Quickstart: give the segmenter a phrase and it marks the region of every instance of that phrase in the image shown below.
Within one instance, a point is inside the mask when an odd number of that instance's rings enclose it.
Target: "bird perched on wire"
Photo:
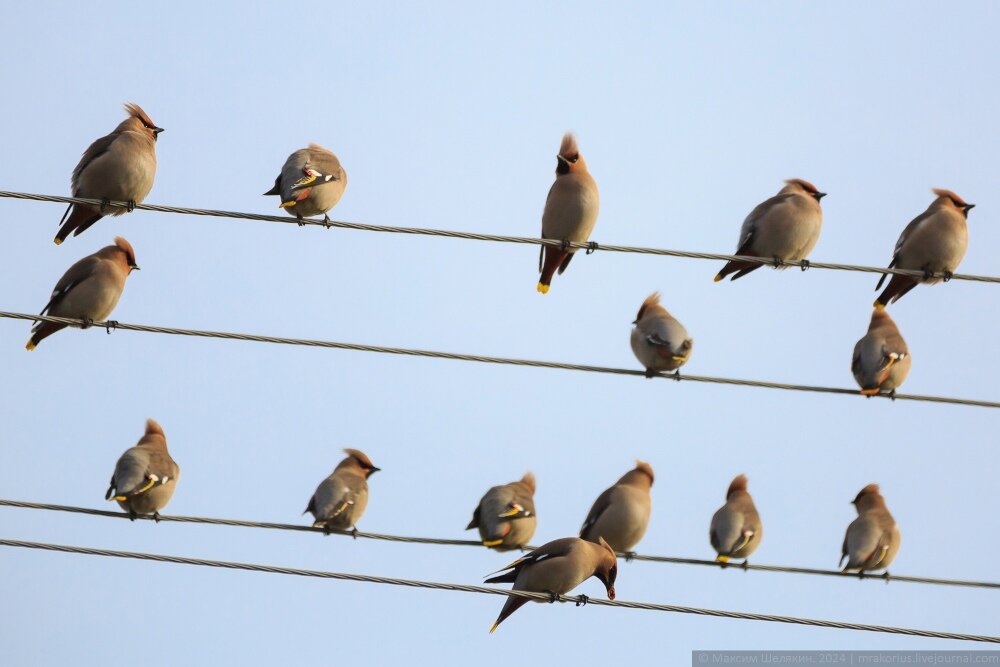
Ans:
[[[617,572],[617,556],[605,540],[599,539],[597,543],[588,542],[575,537],[566,537],[549,542],[520,558],[498,571],[506,573],[486,579],[486,583],[513,583],[513,590],[548,593],[554,601],[557,596],[566,594],[592,576],[598,578],[605,586],[608,598],[614,601]],[[494,632],[501,623],[526,603],[528,598],[509,596],[489,633]]]
[[[885,309],[875,308],[872,314],[868,331],[855,345],[851,367],[852,373],[861,390],[861,394],[869,396],[884,392],[892,393],[904,382],[910,370],[912,360],[907,345],[898,328]]]
[[[313,527],[323,527],[326,531],[351,529],[356,532],[356,524],[365,511],[368,500],[368,478],[380,469],[373,464],[366,454],[356,449],[348,449],[343,450],[348,456],[339,463],[331,474],[320,483],[303,513],[312,513],[315,519]]]
[[[335,154],[325,148],[311,142],[308,147],[295,151],[289,156],[276,179],[272,189],[264,193],[265,196],[278,195],[281,200],[279,207],[300,220],[307,217],[323,214],[325,223],[330,221],[327,214],[340,200],[347,186],[347,174]]]
[[[819,201],[827,194],[820,191],[811,183],[802,179],[790,179],[776,195],[758,205],[745,219],[742,226],[736,255],[759,257],[772,260],[776,268],[783,268],[783,262],[804,261],[819,240],[822,224],[822,210]],[[735,280],[759,268],[763,264],[731,259],[713,279],[717,282],[734,273],[731,280]]]
[[[581,528],[580,537],[586,541],[597,542],[602,538],[617,552],[630,552],[646,533],[651,513],[650,490],[654,480],[653,468],[647,462],[637,461],[635,468],[624,475],[614,485],[607,489],[596,499]]]
[[[762,524],[752,498],[747,489],[747,477],[741,474],[733,479],[727,491],[726,502],[713,516],[710,527],[710,542],[718,555],[716,560],[725,564],[731,559],[744,559],[744,567],[747,563],[746,560],[759,546],[763,533]]]
[[[965,254],[968,246],[968,234],[967,219],[969,212],[974,207],[952,191],[944,189],[932,189],[937,196],[927,209],[908,224],[897,241],[889,268],[923,271],[925,275],[922,279],[897,274],[893,274],[888,285],[875,302],[875,307],[883,307],[898,300],[919,283],[936,284],[943,279],[933,274],[942,274],[944,282],[950,280]],[[880,289],[888,274],[883,274],[875,289]]]
[[[478,528],[483,545],[498,551],[507,551],[523,547],[530,541],[536,530],[537,522],[533,498],[536,488],[535,476],[528,471],[520,480],[490,488],[480,501],[466,530]]]
[[[563,137],[557,158],[556,179],[549,191],[542,218],[542,238],[575,243],[587,243],[597,220],[599,208],[599,195],[596,183],[588,171],[586,163],[580,154],[575,137],[570,132]],[[537,289],[542,294],[548,293],[553,276],[557,270],[560,275],[566,270],[577,248],[543,245],[540,250],[539,269],[541,274]]]
[[[143,201],[152,188],[156,171],[156,146],[158,134],[165,130],[156,126],[142,108],[131,102],[124,106],[129,116],[111,133],[95,141],[88,147],[71,175],[72,197],[103,200],[98,208],[88,204],[70,204],[60,223],[60,228],[54,240],[58,246],[72,233],[76,237],[107,214],[117,216],[133,210],[135,205]],[[127,207],[111,206],[110,201],[127,202]]]
[[[123,510],[127,511],[133,520],[139,515],[152,514],[155,520],[159,522],[159,511],[165,507],[173,495],[181,470],[169,453],[163,429],[156,421],[148,418],[145,433],[135,446],[125,451],[117,463],[105,496],[106,500],[115,500]]]
[[[39,314],[85,320],[89,322],[106,320],[117,304],[123,291],[126,280],[132,270],[139,270],[131,243],[122,237],[116,237],[114,245],[107,246],[73,264],[56,284],[48,302]],[[32,335],[26,346],[27,351],[33,351],[42,340],[68,326],[77,326],[38,320],[32,327]]]
[[[675,371],[687,362],[692,350],[693,341],[682,324],[671,315],[660,303],[660,294],[656,291],[645,299],[637,314],[631,334],[631,348],[637,359],[647,370],[648,375],[661,371]]]
[[[859,516],[848,526],[842,549],[841,566],[848,560],[842,571],[857,570],[861,576],[866,571],[884,570],[891,564],[899,550],[901,539],[901,533],[887,507],[884,499],[877,484],[869,484],[863,488],[852,502],[856,507]]]

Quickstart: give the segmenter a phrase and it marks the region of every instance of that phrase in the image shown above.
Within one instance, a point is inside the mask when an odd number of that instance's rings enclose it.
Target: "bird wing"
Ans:
[[[595,501],[580,530],[580,537],[586,539],[584,534],[597,523],[601,516],[612,504],[613,494],[616,488],[614,486],[605,490]]]
[[[86,150],[83,154],[80,161],[72,173],[71,182],[74,196],[78,194],[79,179],[88,166],[97,158],[108,151],[112,144],[119,135],[116,131],[94,141]]]
[[[485,580],[486,583],[513,583],[522,569],[532,564],[568,555],[576,538],[563,538],[555,540],[540,547],[491,574],[505,573]]]
[[[741,228],[740,239],[737,250],[735,254],[740,255],[745,255],[749,249],[754,233],[757,231],[758,223],[773,207],[785,201],[795,195],[789,194],[783,194],[781,195],[776,195],[766,200],[754,208],[744,221]]]
[[[51,311],[72,289],[94,275],[101,260],[94,256],[89,256],[80,260],[70,267],[57,283],[47,303],[40,313],[44,314]]]

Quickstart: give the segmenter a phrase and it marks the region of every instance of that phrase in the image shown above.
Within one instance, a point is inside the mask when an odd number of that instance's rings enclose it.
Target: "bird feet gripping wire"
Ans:
[[[589,597],[584,594],[580,594],[576,599],[575,604],[576,607],[585,606],[589,601]]]
[[[297,213],[296,215],[297,221],[297,225],[301,227],[306,225],[301,214]]]
[[[112,331],[117,329],[119,323],[115,320],[109,320],[105,322],[106,333],[109,335],[113,332]]]
[[[105,197],[101,199],[100,210],[101,213],[104,213],[106,209],[110,206],[110,199]]]
[[[784,260],[777,256],[772,257],[772,266],[777,269],[783,267],[785,264]]]
[[[624,557],[626,562],[632,562],[637,554],[636,553],[635,551],[626,551],[628,552],[624,552]]]
[[[329,217],[328,214],[324,214],[324,218],[322,222],[323,224],[326,229],[330,229],[332,226],[332,222]]]
[[[351,530],[350,533],[353,539],[356,540],[358,536],[358,530],[355,525]]]
[[[158,511],[154,511],[152,515],[153,520],[157,523],[161,522],[161,518]]]
[[[587,248],[585,254],[590,255],[599,249],[598,242],[591,241],[587,243]]]
[[[672,375],[668,376],[674,380],[679,382],[682,378],[682,377],[678,368]]]
[[[659,372],[654,369],[650,368],[647,368],[645,372],[645,376],[647,379],[651,379],[659,375]]]
[[[94,323],[94,320],[91,318],[83,318],[83,324],[81,325],[81,329],[87,329],[91,327]]]
[[[811,266],[811,265],[810,261],[806,259],[802,259],[801,261],[800,259],[800,270],[804,272],[808,270]]]
[[[137,203],[133,200],[131,199],[127,201],[127,203],[126,208],[127,212],[131,212],[135,210],[136,204]]]
[[[557,602],[559,599],[559,594],[556,593],[552,591],[545,591],[549,594],[549,598],[548,602],[551,604]]]
[[[953,272],[949,271],[944,271],[943,274],[943,281],[945,282],[949,282],[953,277]]]
[[[749,570],[749,563],[747,559],[744,559],[743,563],[742,563],[741,567],[743,570],[745,572]]]

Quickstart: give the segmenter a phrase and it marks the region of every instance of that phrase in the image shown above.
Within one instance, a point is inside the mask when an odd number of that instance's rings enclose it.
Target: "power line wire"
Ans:
[[[503,365],[567,370],[628,376],[651,377],[680,381],[754,387],[806,392],[861,396],[858,390],[774,382],[681,374],[654,373],[650,375],[645,371],[588,365],[485,356],[316,340],[268,336],[122,323],[114,320],[90,322],[78,319],[11,312],[0,312],[0,318],[60,323],[75,326],[83,325],[106,329],[109,333],[114,329],[140,332],[314,347],[475,362]],[[928,402],[991,408],[1000,408],[1000,402],[915,394],[881,393],[874,396],[896,400]]]
[[[860,578],[881,581],[895,581],[963,587],[990,588],[1000,588],[1000,583],[938,578],[883,574],[879,575],[848,573],[837,570],[765,565],[727,565],[713,560],[647,555],[632,553],[619,553],[618,557],[630,560],[676,564],[710,566],[722,569],[741,569],[785,573],[820,575],[856,580]],[[301,532],[326,533],[359,538],[393,542],[434,545],[465,546],[485,548],[480,541],[405,536],[334,529],[327,531],[323,528],[303,525],[201,517],[160,515],[158,521],[222,526],[260,528]],[[122,519],[133,519],[128,513],[79,507],[0,499],[0,506],[72,513]],[[151,515],[136,515],[135,519],[154,520]],[[530,551],[537,547],[526,545],[521,551]]]
[[[553,595],[488,587],[313,570],[145,553],[30,542],[17,540],[0,539],[0,546],[4,546],[66,553],[141,560],[228,569],[379,584],[525,598],[538,601],[574,602],[577,606],[588,605],[680,613],[744,620],[754,620],[829,628],[977,642],[1000,643],[1000,637],[887,626],[852,623],[766,614],[751,613],[596,598],[581,596]]]
[[[717,261],[738,261],[774,266],[774,260],[769,258],[606,244],[594,242],[580,243],[538,238],[464,232],[426,228],[418,228],[376,225],[339,221],[275,216],[238,212],[146,204],[135,204],[136,209],[167,213],[316,226],[374,232],[432,236],[492,242],[575,248],[592,252],[599,251],[642,254]],[[802,260],[782,262],[782,266],[795,266],[805,270],[810,268],[885,274],[903,275],[922,279],[928,276],[922,271]],[[27,193],[0,191],[0,197],[36,201],[62,203],[78,203],[101,206],[102,200]],[[1000,277],[955,273],[948,279],[1000,284]],[[127,207],[127,202],[108,202],[113,206]],[[944,278],[944,273],[931,273],[931,277]]]

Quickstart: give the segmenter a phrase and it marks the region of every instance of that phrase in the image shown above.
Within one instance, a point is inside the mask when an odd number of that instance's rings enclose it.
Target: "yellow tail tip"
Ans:
[[[728,563],[731,557],[723,555],[719,555],[716,557],[716,561],[722,563]]]
[[[874,308],[878,310],[884,310],[886,306],[887,305],[882,303],[878,300],[876,300],[873,305]]]
[[[874,388],[872,389],[862,389],[860,392],[861,395],[867,396],[871,396],[876,395],[880,393],[880,388]]]
[[[26,350],[30,352],[35,350],[37,346],[36,345],[30,338],[25,347]]]
[[[297,204],[297,200],[292,200],[290,201],[281,203],[278,208],[288,208],[293,207]]]
[[[489,632],[491,634],[493,634],[498,627],[500,623],[498,622],[496,622],[491,628]]]
[[[116,501],[123,502],[127,500],[127,496],[121,495],[117,495],[112,498],[112,500]]]
[[[714,279],[713,277],[713,282],[718,282],[724,279],[723,278],[723,277],[720,272],[720,274],[715,275]]]
[[[550,288],[550,285],[542,284],[544,283],[539,282],[537,286],[537,291],[542,294],[547,294]]]
[[[63,240],[57,237],[53,239],[54,244],[58,246],[62,244]]]
[[[483,546],[488,547],[493,547],[499,545],[503,543],[503,539],[496,539],[494,540],[485,540],[482,542]]]

